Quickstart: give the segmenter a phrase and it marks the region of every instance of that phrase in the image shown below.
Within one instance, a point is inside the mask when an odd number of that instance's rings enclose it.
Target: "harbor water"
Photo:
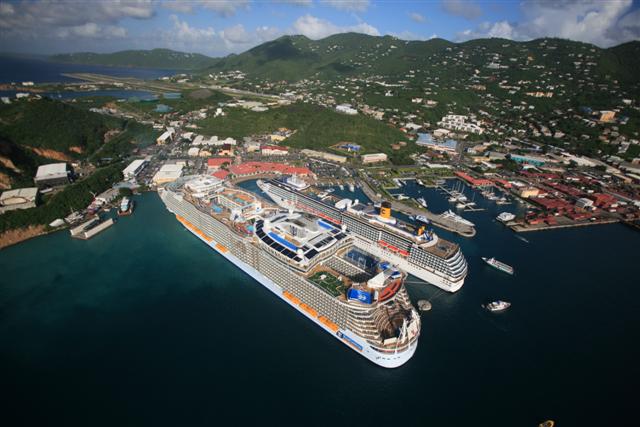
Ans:
[[[392,371],[377,367],[327,334],[209,248],[181,226],[153,192],[136,197],[136,212],[88,241],[71,239],[68,230],[40,237],[0,251],[0,376],[4,387],[3,425],[155,425],[181,426],[258,424],[265,425],[533,426],[552,418],[558,426],[623,425],[636,414],[631,387],[638,383],[640,288],[637,284],[638,233],[620,224],[524,234],[525,242],[493,218],[507,206],[462,215],[477,224],[478,235],[471,239],[435,231],[461,244],[471,270],[462,290],[452,295],[409,279],[408,288],[413,301],[429,300],[434,308],[422,314],[423,326],[417,353],[406,365]],[[512,277],[483,264],[481,256],[494,256],[516,268]],[[499,298],[513,303],[505,313],[488,313],[480,305]],[[447,200],[432,189],[425,193],[429,206],[447,208]]]

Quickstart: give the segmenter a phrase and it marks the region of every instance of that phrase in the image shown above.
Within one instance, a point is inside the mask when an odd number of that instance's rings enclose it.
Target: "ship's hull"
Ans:
[[[277,284],[254,268],[227,251],[221,250],[222,246],[213,239],[207,238],[183,222],[177,214],[176,216],[179,222],[190,232],[209,247],[222,256],[295,309],[347,347],[379,366],[387,368],[395,368],[404,364],[412,357],[416,350],[418,341],[416,340],[405,350],[400,352],[388,354],[384,354],[373,349],[366,341],[347,329],[335,328],[335,330],[320,322],[317,317],[312,315],[303,309],[299,304],[286,297],[286,292]],[[167,205],[167,209],[171,212],[171,210]]]

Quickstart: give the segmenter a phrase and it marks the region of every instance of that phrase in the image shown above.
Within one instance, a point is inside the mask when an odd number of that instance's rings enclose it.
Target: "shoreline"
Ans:
[[[11,229],[0,234],[0,250],[18,244],[36,237],[45,235],[60,230],[56,229],[47,230],[47,227],[43,225],[33,225],[25,228]]]

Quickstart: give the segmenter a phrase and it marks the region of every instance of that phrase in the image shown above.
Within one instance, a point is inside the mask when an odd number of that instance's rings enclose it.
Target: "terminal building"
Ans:
[[[70,180],[72,172],[66,163],[55,163],[53,164],[41,165],[38,169],[34,181],[37,187],[41,188],[58,186],[68,184]]]
[[[123,175],[125,180],[129,180],[134,178],[146,167],[147,161],[143,159],[138,159],[129,164],[123,171]]]

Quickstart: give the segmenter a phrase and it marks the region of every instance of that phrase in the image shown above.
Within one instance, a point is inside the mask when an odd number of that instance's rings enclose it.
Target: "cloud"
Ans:
[[[12,3],[0,3],[0,27],[3,32],[3,36],[30,38],[48,38],[52,35],[73,34],[79,37],[94,37],[95,31],[110,36],[121,34],[121,30],[116,29],[115,25],[121,20],[126,18],[141,19],[148,19],[155,16],[154,3],[150,0],[112,0],[103,2],[87,2],[53,1],[40,2],[28,1]]]
[[[430,36],[426,36],[409,31],[406,30],[399,33],[390,33],[388,34],[401,40],[414,41],[424,41],[432,39],[437,37],[437,35],[433,34]]]
[[[484,37],[499,37],[517,40],[529,40],[542,37],[556,37],[591,43],[603,47],[607,47],[631,40],[637,40],[640,36],[640,10],[631,11],[633,4],[632,0],[605,1],[593,0],[567,0],[555,3],[542,0],[529,0],[522,4],[524,19],[518,23],[511,23],[506,21],[492,22],[483,22],[475,29],[469,29],[457,34],[459,40]]]
[[[210,0],[201,2],[203,8],[208,9],[213,11],[219,15],[225,17],[233,16],[238,9],[247,9],[249,4],[249,0]]]
[[[261,26],[256,28],[255,32],[258,39],[260,43],[272,40],[277,38],[283,35],[285,33],[277,27]]]
[[[409,14],[411,20],[418,23],[423,23],[427,20],[426,19],[422,14],[415,12],[413,12]]]
[[[15,11],[14,7],[9,3],[0,3],[0,15],[8,16],[12,15],[16,12]]]
[[[123,38],[127,36],[127,30],[122,27],[109,25],[105,26],[99,25],[95,23],[85,23],[87,24],[77,26],[60,28],[56,33],[57,37],[64,39],[72,37],[78,37],[98,39],[104,39]]]
[[[363,22],[350,26],[338,26],[326,20],[307,14],[297,19],[293,24],[292,30],[294,34],[301,34],[313,39],[320,39],[333,34],[349,32],[354,32],[377,36],[381,33],[374,27],[367,23]]]
[[[370,0],[320,0],[320,3],[340,10],[354,12],[363,12],[367,10],[370,4]]]
[[[470,0],[442,0],[442,8],[449,14],[462,17],[468,20],[472,20],[478,18],[482,13],[481,8],[476,4]]]
[[[175,12],[182,13],[192,13],[196,3],[192,1],[170,0],[166,0],[161,3],[162,7],[166,8]]]

